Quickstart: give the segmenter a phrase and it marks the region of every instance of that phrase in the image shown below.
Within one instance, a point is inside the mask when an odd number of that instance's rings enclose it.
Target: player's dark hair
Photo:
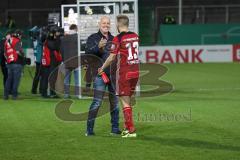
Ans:
[[[69,28],[71,30],[77,30],[77,25],[75,24],[71,24]]]
[[[117,18],[117,22],[124,26],[127,26],[128,28],[129,24],[129,18],[125,15],[118,15]]]

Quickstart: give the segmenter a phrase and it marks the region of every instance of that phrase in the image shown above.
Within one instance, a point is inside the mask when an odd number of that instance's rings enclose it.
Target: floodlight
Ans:
[[[110,10],[109,6],[104,6],[104,11],[106,14],[110,14],[111,12],[111,8]]]

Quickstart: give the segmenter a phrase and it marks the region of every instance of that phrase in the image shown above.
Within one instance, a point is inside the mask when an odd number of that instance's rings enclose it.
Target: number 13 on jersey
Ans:
[[[138,56],[139,50],[139,42],[135,41],[135,42],[128,43],[127,42],[126,47],[128,50],[128,61],[137,60],[139,60]]]

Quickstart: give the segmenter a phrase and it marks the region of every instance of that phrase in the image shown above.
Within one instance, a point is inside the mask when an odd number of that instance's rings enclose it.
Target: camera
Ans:
[[[47,38],[48,34],[48,30],[47,26],[41,27],[34,26],[33,28],[29,30],[29,36],[32,41],[34,41],[38,40],[42,42],[43,43]]]
[[[54,35],[58,37],[60,37],[64,36],[64,29],[56,25],[51,25],[49,26],[48,27],[48,39],[53,39],[54,37]],[[56,34],[57,33],[59,34]]]
[[[26,57],[24,57],[23,62],[24,65],[31,65],[31,59]]]
[[[29,35],[32,40],[37,40],[39,38],[40,34],[40,28],[39,28],[36,26],[33,27],[33,28],[29,30]]]
[[[39,40],[43,43],[44,43],[46,39],[53,39],[55,34],[58,33],[58,35],[56,36],[62,37],[60,36],[64,36],[64,29],[56,25],[50,24],[48,26],[44,26],[40,28],[36,26],[29,30],[29,34],[30,38],[34,41],[35,40]]]

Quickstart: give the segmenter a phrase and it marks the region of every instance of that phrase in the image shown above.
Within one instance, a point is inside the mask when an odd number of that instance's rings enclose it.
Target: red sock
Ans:
[[[124,116],[124,120],[125,120],[124,124],[125,126],[124,127],[129,130],[130,133],[135,131],[134,124],[133,124],[132,109],[130,106],[124,106],[123,112]]]

